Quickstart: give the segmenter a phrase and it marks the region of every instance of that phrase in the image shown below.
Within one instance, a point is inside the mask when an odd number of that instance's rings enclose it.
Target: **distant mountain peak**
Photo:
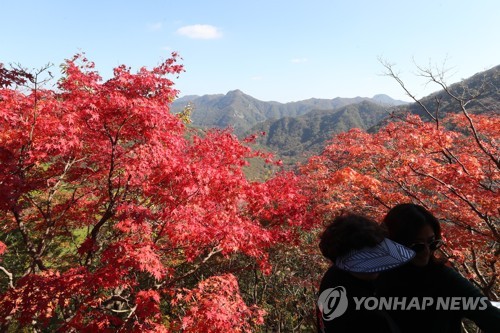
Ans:
[[[391,106],[395,106],[400,105],[407,104],[409,103],[401,100],[396,100],[389,96],[385,94],[377,94],[372,97],[373,102],[374,101],[382,104],[386,104]]]
[[[176,100],[177,103],[182,102],[189,102],[201,97],[202,96],[196,95],[184,95],[186,96],[178,97]]]
[[[384,99],[390,98],[392,99],[391,97],[385,94],[377,94],[372,97],[374,99],[379,99],[383,98]]]
[[[237,89],[229,91],[228,91],[226,95],[244,96],[245,94],[241,90]]]

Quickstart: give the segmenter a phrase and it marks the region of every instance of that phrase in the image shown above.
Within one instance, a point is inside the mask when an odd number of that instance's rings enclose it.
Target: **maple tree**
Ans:
[[[474,281],[488,297],[495,300],[499,298],[498,281],[500,246],[499,224],[500,220],[500,145],[500,117],[498,113],[472,112],[466,107],[481,93],[469,94],[463,89],[458,93],[449,87],[431,71],[423,70],[422,74],[440,86],[455,105],[457,112],[447,113],[432,112],[423,104],[425,119],[413,114],[404,115],[394,114],[391,121],[374,133],[369,133],[356,129],[337,135],[326,148],[323,154],[312,158],[302,168],[305,183],[314,193],[314,205],[320,214],[326,215],[343,210],[353,210],[375,217],[380,221],[390,208],[399,203],[412,202],[425,206],[442,221],[445,244],[442,251],[464,275]],[[389,65],[389,74],[399,80]]]
[[[282,173],[264,182],[249,182],[242,171],[250,158],[270,158],[248,147],[254,136],[242,143],[228,130],[194,131],[185,125],[188,114],[174,115],[169,112],[169,105],[177,95],[170,78],[184,71],[174,55],[151,70],[142,67],[135,74],[126,65],[115,68],[112,78],[103,82],[91,61],[79,54],[64,63],[57,89],[44,89],[26,72],[1,68],[0,107],[0,284],[0,331],[26,328],[66,331],[99,331],[122,330],[142,332],[195,331],[208,328],[220,332],[243,332],[263,323],[263,311],[253,304],[245,305],[234,273],[241,269],[229,265],[234,257],[243,257],[264,275],[272,272],[267,251],[278,244],[295,241],[303,228],[308,228],[313,224],[306,209],[307,198],[300,187],[298,177],[290,173]]]

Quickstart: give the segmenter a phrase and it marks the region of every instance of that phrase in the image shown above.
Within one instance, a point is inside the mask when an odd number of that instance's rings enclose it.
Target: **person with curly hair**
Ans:
[[[375,281],[381,272],[403,265],[414,257],[415,253],[411,250],[386,238],[384,229],[378,224],[365,216],[354,214],[344,214],[335,218],[325,229],[320,238],[319,248],[324,256],[333,263],[324,275],[320,285],[317,311],[318,315],[318,332],[324,333],[331,332],[378,332],[382,333],[400,332],[386,312],[377,310],[369,310],[359,307],[357,303],[364,297],[371,297],[375,295]]]

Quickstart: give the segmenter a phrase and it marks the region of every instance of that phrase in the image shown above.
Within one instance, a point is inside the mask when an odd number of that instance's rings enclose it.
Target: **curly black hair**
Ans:
[[[367,247],[372,247],[382,242],[386,235],[385,229],[380,225],[374,221],[364,216],[352,213],[348,213],[336,217],[326,228],[320,237],[319,248],[324,256],[334,262],[336,258],[344,255],[353,250],[361,249]]]

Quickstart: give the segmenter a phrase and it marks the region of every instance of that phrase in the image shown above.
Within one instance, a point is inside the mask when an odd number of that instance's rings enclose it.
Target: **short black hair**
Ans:
[[[418,233],[424,226],[429,225],[433,230],[436,239],[441,239],[441,228],[438,219],[429,211],[423,206],[411,203],[403,203],[395,206],[388,212],[383,221],[383,223],[388,231],[390,239],[404,245],[409,246],[415,239]]]
[[[384,240],[386,233],[382,226],[370,219],[361,215],[350,213],[346,213],[335,218],[324,230],[320,237],[319,248],[324,256],[334,262],[336,258],[345,255],[350,251],[375,246]]]

